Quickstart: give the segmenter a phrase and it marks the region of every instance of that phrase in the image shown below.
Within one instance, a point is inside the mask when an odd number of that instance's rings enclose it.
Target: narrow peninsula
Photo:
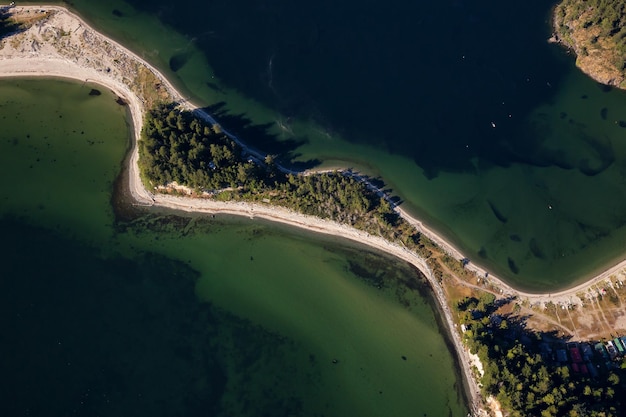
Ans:
[[[249,148],[243,140],[225,130],[211,115],[183,98],[158,70],[119,44],[97,32],[68,10],[57,6],[3,7],[0,12],[0,77],[44,76],[69,78],[96,83],[111,89],[132,113],[134,139],[130,156],[128,189],[138,204],[212,214],[224,213],[266,219],[354,240],[391,254],[415,266],[430,285],[462,369],[472,416],[623,416],[623,395],[626,378],[626,339],[613,336],[626,334],[626,264],[619,264],[580,286],[551,294],[533,294],[519,291],[476,265],[428,227],[402,210],[370,177],[347,169],[327,172],[293,172],[280,165],[277,158]],[[568,0],[556,9],[555,25],[562,28],[558,38],[575,48],[583,48],[584,42],[570,31],[582,21],[573,18],[575,0]],[[619,70],[605,70],[605,82],[620,86],[624,79]],[[595,42],[610,50],[613,46],[598,38]],[[595,2],[578,2],[587,6]]]

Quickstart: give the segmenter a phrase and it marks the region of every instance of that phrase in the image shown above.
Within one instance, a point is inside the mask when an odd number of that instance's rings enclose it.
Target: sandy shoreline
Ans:
[[[111,60],[88,58],[90,54],[97,57],[101,51],[81,50],[80,60],[62,53],[66,45],[55,45],[40,41],[36,49],[24,44],[37,34],[42,34],[42,24],[16,36],[23,36],[18,47],[9,47],[5,41],[5,46],[0,50],[0,77],[18,77],[41,76],[67,78],[100,84],[108,88],[127,102],[132,115],[135,137],[135,141],[139,139],[145,110],[144,100],[129,88],[120,71],[105,71],[101,65],[115,69],[115,63]],[[61,7],[55,6],[26,6],[13,8],[18,12],[28,10],[35,12],[43,10],[55,13],[47,25],[53,27],[62,27],[70,32],[69,38],[75,43],[84,47],[81,35],[83,31],[101,39],[115,49],[117,53],[128,57],[153,73],[163,85],[173,100],[190,110],[196,110],[200,107],[186,100],[157,69],[132,52],[116,42],[101,35],[90,27],[76,15]],[[512,287],[496,276],[489,273],[487,280],[493,285],[501,289],[503,294],[514,295],[534,303],[549,301],[556,303],[562,300],[571,300],[576,294],[626,268],[626,260],[611,267],[589,280],[574,287],[548,293],[534,293],[521,291]],[[152,193],[145,189],[140,179],[137,165],[138,153],[134,142],[130,162],[130,190],[133,197],[141,204],[156,204],[178,209],[185,205],[169,196]],[[290,222],[299,227],[314,221],[314,217],[302,215],[276,207],[257,205],[255,215],[278,221],[279,216],[286,223]],[[461,252],[422,222],[398,207],[397,211],[406,220],[456,259],[466,258]],[[243,208],[233,203],[228,203],[231,208],[224,207],[221,203],[202,200],[190,199],[188,206],[198,205],[198,211],[210,213],[228,211],[228,214],[250,215],[250,207]],[[471,263],[466,266],[480,277],[484,277],[488,271],[476,264]],[[200,110],[200,115],[211,122],[216,123],[212,116]],[[330,233],[345,231],[346,227],[342,226],[339,230],[327,230]],[[229,134],[234,139],[240,142],[239,138]],[[312,229],[319,229],[312,224]]]
[[[195,199],[151,193],[142,184],[139,173],[137,140],[139,140],[146,108],[144,102],[124,81],[124,72],[116,70],[114,61],[102,62],[103,51],[83,48],[79,56],[71,54],[73,45],[83,45],[85,33],[115,48],[117,53],[121,53],[149,69],[165,86],[173,101],[178,101],[191,110],[198,108],[182,98],[162,74],[139,57],[119,44],[99,34],[77,16],[63,8],[55,6],[30,6],[13,8],[17,13],[48,11],[52,15],[46,21],[9,38],[20,37],[19,42],[5,42],[0,52],[0,77],[52,77],[67,78],[95,83],[108,88],[128,103],[132,118],[134,136],[129,161],[129,192],[139,205],[154,205],[178,210],[211,214],[225,214],[261,218],[312,231],[350,239],[391,254],[412,264],[426,275],[441,308],[459,359],[470,401],[476,406],[482,402],[479,389],[471,371],[469,360],[453,321],[443,290],[437,283],[425,260],[415,254],[386,240],[344,225],[311,216],[302,215],[283,208],[267,205],[231,202],[227,203],[203,199]],[[51,42],[45,42],[40,33],[58,32],[59,27],[70,34],[59,47],[59,39],[53,37]],[[216,122],[206,112],[204,116],[208,121]],[[37,48],[33,47],[33,39],[37,39]],[[108,72],[103,68],[114,68]]]
[[[270,205],[233,202],[226,203],[205,199],[197,199],[150,193],[143,185],[139,175],[137,142],[140,138],[146,106],[145,99],[132,89],[132,75],[136,73],[136,68],[126,65],[130,62],[149,70],[160,81],[171,98],[192,111],[198,108],[183,98],[160,72],[123,46],[99,34],[78,17],[63,8],[54,6],[14,7],[15,12],[39,13],[43,10],[49,11],[50,17],[41,23],[36,24],[24,32],[8,37],[0,50],[0,77],[20,77],[39,76],[68,78],[99,84],[108,88],[127,102],[132,116],[134,138],[130,157],[129,176],[129,191],[138,204],[159,206],[179,210],[215,214],[219,213],[265,219],[320,233],[330,234],[359,242],[388,253],[406,261],[418,268],[428,279],[444,314],[451,338],[455,345],[473,403],[478,405],[482,401],[476,381],[472,374],[469,357],[460,338],[460,332],[456,327],[443,290],[424,259],[402,247],[383,239],[344,225]],[[610,268],[587,282],[572,288],[548,294],[533,294],[517,290],[489,273],[488,283],[500,289],[502,295],[516,296],[533,304],[541,304],[546,302],[583,305],[577,294],[586,291],[592,286],[607,279],[626,268],[626,261]],[[417,219],[398,208],[398,212],[417,229],[457,259],[463,259],[464,255]],[[111,51],[96,48],[114,48],[117,57],[124,56],[128,61],[119,65],[114,58],[106,58]],[[479,266],[472,263],[466,266],[482,278],[488,272]],[[203,117],[214,122],[210,115],[203,113]],[[59,35],[59,28],[70,35]]]

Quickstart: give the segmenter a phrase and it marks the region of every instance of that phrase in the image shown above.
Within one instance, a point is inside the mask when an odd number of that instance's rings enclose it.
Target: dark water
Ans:
[[[252,98],[277,110],[285,116],[310,118],[354,142],[371,144],[388,152],[409,157],[431,178],[443,171],[474,173],[471,157],[480,157],[482,164],[507,166],[524,158],[531,164],[541,163],[527,156],[537,145],[516,134],[525,117],[537,103],[549,99],[559,87],[567,65],[545,41],[550,34],[547,22],[552,1],[513,4],[500,2],[455,1],[434,3],[398,1],[383,4],[375,1],[322,1],[308,2],[242,0],[201,2],[190,0],[180,2],[129,0],[137,8],[156,14],[164,22],[190,37],[207,56],[218,78]],[[170,58],[170,69],[177,71],[184,67],[186,55],[182,52]],[[495,132],[490,121],[502,125]]]
[[[9,400],[0,405],[1,416],[143,416],[343,416],[466,415],[460,378],[421,276],[406,264],[346,242],[248,220],[214,219],[155,210],[146,213],[132,206],[116,182],[129,141],[126,108],[116,103],[115,96],[102,87],[58,80],[0,80],[0,174],[7,180],[0,193],[0,302],[3,307],[0,337],[0,388]],[[101,95],[90,95],[92,88],[101,88]]]
[[[459,247],[469,258],[517,286],[541,291],[571,285],[622,259],[626,230],[623,218],[625,196],[623,129],[624,94],[597,85],[574,68],[574,58],[556,45],[549,44],[551,2],[517,3],[458,1],[430,4],[398,1],[387,4],[324,1],[305,3],[249,1],[139,1],[106,3],[76,0],[73,6],[101,30],[120,40],[162,69],[190,97],[207,106],[223,124],[260,149],[283,155],[299,167],[352,166],[383,178],[389,190],[401,198],[405,206]]]
[[[162,258],[146,256],[136,261],[119,257],[103,259],[98,249],[5,216],[0,222],[3,231],[0,243],[4,252],[10,251],[11,257],[4,257],[1,300],[5,310],[2,319],[2,390],[10,400],[2,405],[4,416],[68,415],[91,416],[104,415],[212,415],[225,388],[226,377],[215,357],[216,320],[209,308],[198,303],[194,293],[195,271]]]

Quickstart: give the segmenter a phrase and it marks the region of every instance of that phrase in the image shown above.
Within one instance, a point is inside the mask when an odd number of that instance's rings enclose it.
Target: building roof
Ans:
[[[581,364],[580,366],[580,370],[582,374],[588,374],[588,372],[589,372],[586,364]]]
[[[582,362],[582,357],[580,351],[578,347],[572,347],[574,348],[570,348],[570,355],[571,357],[573,362],[578,363]]]
[[[558,349],[556,352],[557,360],[560,362],[567,362],[568,360],[567,355],[565,349]]]
[[[581,348],[583,356],[587,356],[591,357],[593,355],[593,351],[590,345],[585,343],[583,344],[581,344],[580,348]]]

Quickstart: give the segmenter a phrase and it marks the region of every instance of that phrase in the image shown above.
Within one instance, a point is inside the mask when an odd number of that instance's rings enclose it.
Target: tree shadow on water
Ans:
[[[295,161],[293,160],[302,154],[294,152],[302,145],[308,143],[308,139],[304,138],[299,138],[279,139],[277,135],[270,132],[274,125],[274,123],[254,124],[252,120],[244,114],[233,114],[227,107],[226,102],[217,102],[219,103],[199,109],[213,116],[220,124],[225,129],[238,138],[249,147],[258,151],[264,154],[276,155],[281,164],[288,166],[295,170],[301,170],[310,169],[319,165],[320,161],[315,159],[304,161]]]
[[[317,159],[317,158],[304,161],[299,161],[295,160],[303,154],[299,153],[296,153],[290,152],[280,159],[282,164],[287,168],[294,171],[302,172],[313,169],[317,167],[321,164],[321,160]]]

